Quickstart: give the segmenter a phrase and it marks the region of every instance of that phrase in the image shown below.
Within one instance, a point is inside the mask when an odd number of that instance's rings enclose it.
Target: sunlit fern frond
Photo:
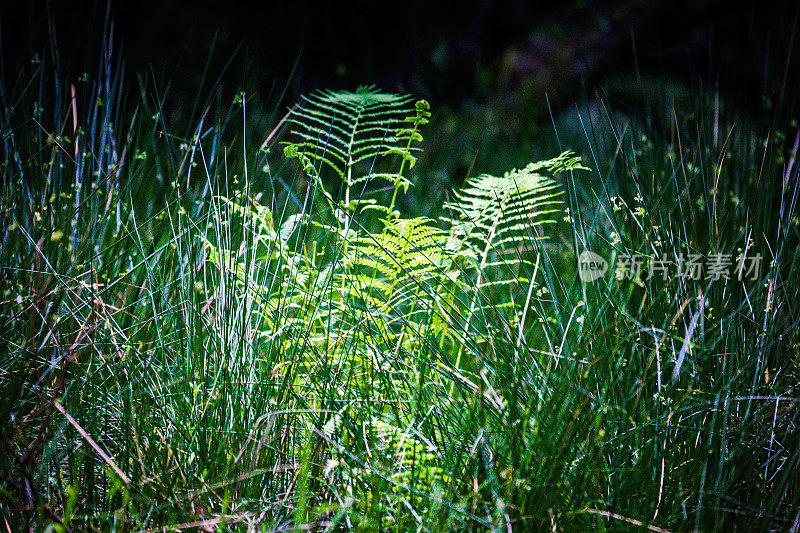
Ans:
[[[561,188],[554,180],[540,172],[556,173],[560,171],[585,169],[580,163],[580,159],[568,151],[555,158],[530,164],[523,169],[508,171],[501,178],[485,174],[469,179],[462,189],[454,193],[454,201],[445,203],[444,208],[453,214],[445,219],[450,224],[452,234],[464,243],[464,253],[472,258],[481,270],[498,262],[512,262],[533,241],[547,238],[540,230],[540,226],[554,222],[554,214],[561,209]]]
[[[445,264],[447,253],[445,246],[447,236],[445,232],[432,224],[432,220],[422,217],[410,219],[393,219],[380,234],[359,237],[352,242],[350,263],[354,268],[365,267],[374,270],[378,277],[383,279],[391,286],[406,279],[422,280],[436,274]]]
[[[445,203],[444,208],[452,214],[443,220],[450,225],[451,239],[458,243],[458,254],[464,269],[472,280],[473,296],[467,316],[471,319],[486,314],[491,317],[499,311],[508,318],[515,318],[521,296],[531,287],[533,270],[531,262],[535,256],[537,244],[546,238],[543,226],[555,222],[555,215],[562,210],[561,186],[547,175],[567,170],[585,169],[580,163],[580,159],[568,151],[555,158],[530,164],[522,169],[510,171],[499,177],[484,174],[470,179],[461,190],[455,192],[453,201]],[[480,319],[477,323],[490,323],[490,319]]]
[[[418,101],[416,111],[410,96],[384,93],[371,86],[362,86],[354,92],[324,90],[308,95],[290,112],[288,120],[292,125],[291,141],[284,150],[287,156],[299,159],[305,170],[320,176],[328,169],[350,186],[366,179],[379,178],[392,182],[402,180],[401,172],[372,172],[376,158],[398,155],[405,161],[414,162],[413,152],[418,149],[411,145],[422,138],[416,131],[419,125],[427,122],[427,103],[422,110]],[[356,168],[362,162],[368,163],[360,174]]]
[[[447,273],[450,268],[450,253],[446,247],[447,233],[434,225],[432,220],[423,217],[411,219],[394,219],[388,222],[382,233],[357,237],[348,248],[348,290],[352,296],[386,313],[390,321],[412,320],[415,313],[423,309],[430,311],[429,303],[440,288],[449,278]]]

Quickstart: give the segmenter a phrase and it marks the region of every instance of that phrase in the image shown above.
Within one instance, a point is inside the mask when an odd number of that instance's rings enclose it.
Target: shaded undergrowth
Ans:
[[[241,93],[229,107],[201,99],[189,121],[165,118],[158,88],[141,79],[135,96],[108,48],[93,73],[72,78],[42,59],[2,82],[2,175],[0,439],[0,507],[9,528],[131,530],[162,528],[461,530],[506,529],[717,529],[738,523],[758,529],[790,529],[798,518],[798,321],[798,167],[794,154],[776,139],[790,125],[775,120],[770,128],[709,104],[703,95],[648,122],[613,112],[604,100],[579,113],[582,163],[565,156],[496,175],[474,174],[445,206],[424,206],[404,214],[403,190],[427,178],[413,167],[426,134],[427,106],[366,88],[354,93],[318,93],[286,115],[258,122],[254,98]],[[389,105],[387,118],[362,131],[360,118],[340,123],[344,106],[370,101]],[[594,282],[582,282],[577,256],[588,249],[608,260],[610,270]],[[351,157],[364,139],[363,162]],[[337,127],[355,134],[334,139]]]

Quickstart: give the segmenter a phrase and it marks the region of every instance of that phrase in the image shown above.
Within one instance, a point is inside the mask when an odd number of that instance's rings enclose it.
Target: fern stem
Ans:
[[[403,173],[407,160],[404,156],[398,174],[397,178],[394,182],[394,188],[393,193],[388,210],[388,214],[387,215],[389,221],[394,217],[394,208],[398,192],[401,185],[401,181]],[[406,146],[406,152],[410,151],[411,145],[412,145],[413,137],[410,137],[408,142]],[[415,124],[414,131],[416,132],[418,128]]]

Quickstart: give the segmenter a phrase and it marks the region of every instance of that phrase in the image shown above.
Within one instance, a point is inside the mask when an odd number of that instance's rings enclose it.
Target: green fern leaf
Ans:
[[[420,140],[421,136],[416,131],[408,128],[407,119],[412,108],[410,96],[382,93],[373,86],[362,86],[354,92],[322,90],[304,97],[302,102],[291,111],[288,120],[294,126],[292,130],[293,142],[285,149],[286,156],[299,158],[307,171],[311,165],[321,175],[326,167],[350,186],[369,177],[356,175],[354,168],[359,162],[372,160],[378,157],[395,154],[413,161],[408,139]],[[377,174],[373,177],[387,178],[382,174]]]
[[[554,214],[561,210],[561,187],[543,171],[553,174],[561,171],[585,169],[571,152],[565,152],[556,158],[531,164],[522,169],[510,171],[499,177],[484,174],[470,179],[461,190],[454,193],[454,201],[445,203],[444,208],[452,216],[443,218],[450,226],[451,243],[467,274],[471,273],[473,292],[467,315],[467,322],[477,315],[510,307],[510,315],[514,316],[517,295],[522,294],[529,283],[525,270],[531,265],[529,261],[539,242],[546,239],[542,226],[555,222]]]
[[[443,219],[450,224],[452,234],[463,242],[467,256],[477,259],[480,264],[474,265],[482,269],[502,256],[502,262],[518,263],[521,247],[526,248],[534,241],[547,238],[538,230],[540,226],[554,222],[553,214],[561,210],[561,188],[553,179],[539,172],[543,170],[553,173],[568,170],[586,169],[572,153],[565,152],[554,159],[533,163],[522,169],[507,172],[501,177],[483,174],[469,180],[461,190],[454,193],[454,201],[445,203],[444,208],[453,215]]]

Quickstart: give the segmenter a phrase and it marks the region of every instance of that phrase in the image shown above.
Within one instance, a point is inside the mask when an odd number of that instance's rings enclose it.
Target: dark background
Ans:
[[[46,55],[53,34],[64,64],[77,73],[99,55],[102,30],[108,12],[113,23],[113,39],[129,73],[151,78],[170,88],[167,104],[180,107],[182,101],[195,99],[204,78],[206,91],[221,74],[219,90],[227,97],[241,88],[266,95],[290,83],[286,102],[315,87],[351,88],[368,82],[385,89],[409,92],[455,109],[476,102],[508,107],[524,106],[547,95],[555,105],[570,103],[581,91],[613,75],[658,76],[720,89],[745,105],[760,105],[764,94],[795,109],[800,81],[800,62],[790,53],[798,48],[797,21],[799,3],[786,1],[569,1],[565,3],[484,0],[451,2],[332,2],[308,0],[285,2],[136,1],[112,0],[105,2],[3,2],[0,13],[3,77],[7,78],[35,53]]]

